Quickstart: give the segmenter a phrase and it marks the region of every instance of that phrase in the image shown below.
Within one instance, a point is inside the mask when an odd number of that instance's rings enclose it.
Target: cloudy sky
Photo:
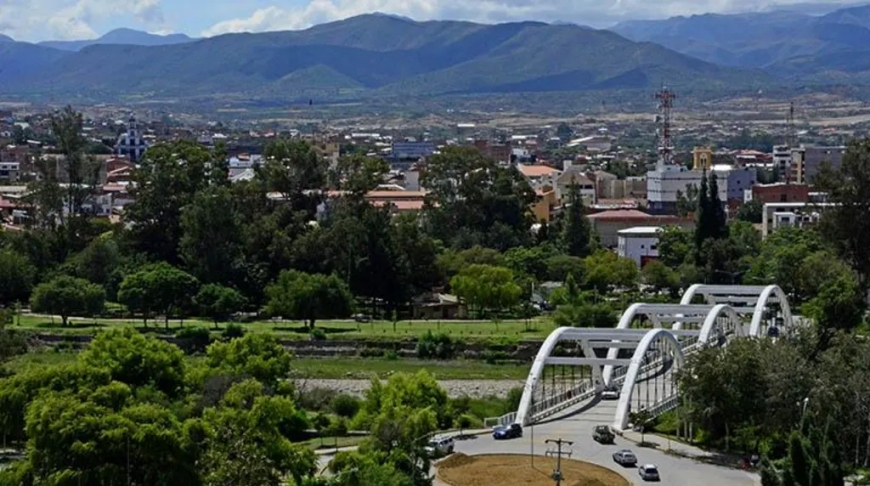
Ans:
[[[711,12],[731,12],[767,9],[796,3],[800,0],[243,0],[0,0],[0,32],[19,40],[34,41],[53,39],[83,39],[94,38],[114,28],[127,27],[161,33],[182,32],[192,36],[208,36],[231,32],[299,29],[315,24],[375,11],[407,16],[418,20],[441,19],[459,19],[493,23],[516,20],[567,21],[603,28],[624,19],[657,18]],[[856,0],[814,0],[814,4],[827,6],[853,4]]]

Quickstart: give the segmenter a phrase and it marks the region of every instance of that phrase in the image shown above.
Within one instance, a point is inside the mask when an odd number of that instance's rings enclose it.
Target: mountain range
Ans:
[[[776,86],[849,84],[870,87],[870,6],[852,6],[815,15],[810,8],[727,15],[708,14],[651,21],[629,21],[603,31],[567,23],[516,22],[491,25],[457,21],[418,21],[392,15],[368,14],[296,31],[230,34],[194,40],[182,34],[162,36],[120,28],[94,40],[29,44],[0,35],[0,93],[35,98],[53,95],[103,101],[110,99],[193,99],[205,97],[286,100],[315,98],[325,100],[542,92],[578,92],[598,90],[649,90],[664,83],[676,89],[728,93]]]
[[[746,68],[760,68],[780,79],[797,82],[853,82],[866,83],[870,78],[870,4],[839,9],[822,15],[811,15],[798,11],[781,11],[727,15],[708,14],[649,21],[629,21],[615,25],[611,30],[635,41],[652,41],[684,54],[719,65]]]
[[[612,32],[573,25],[551,25],[535,21],[489,25],[455,21],[418,22],[394,16],[370,14],[295,31],[226,35],[159,46],[98,43],[72,51],[44,45],[0,43],[0,73],[5,79],[0,91],[12,94],[43,95],[48,92],[97,98],[125,96],[190,97],[219,95],[292,99],[307,96],[334,99],[374,96],[403,96],[623,89],[647,89],[666,81],[677,88],[699,83],[712,88],[755,86],[769,82],[769,76],[759,71],[717,66],[676,52],[653,43],[632,41]]]
[[[39,45],[67,51],[78,51],[88,46],[105,44],[124,45],[153,46],[178,44],[192,41],[193,39],[184,34],[175,34],[161,35],[148,33],[126,28],[120,28],[111,31],[96,39],[88,40],[60,41],[48,41],[40,42]]]

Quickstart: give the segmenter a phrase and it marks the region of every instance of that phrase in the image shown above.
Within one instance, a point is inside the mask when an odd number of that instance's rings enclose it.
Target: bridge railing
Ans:
[[[533,404],[530,413],[530,421],[534,423],[553,415],[576,404],[594,397],[599,392],[599,388],[587,382],[572,389],[546,398]],[[508,425],[516,422],[517,412],[512,412],[498,417],[491,417],[484,419],[484,426],[490,428],[500,425]],[[699,349],[700,345],[696,336],[684,338],[681,342],[685,356]],[[621,385],[629,368],[624,365],[614,368],[611,380],[612,385]],[[639,376],[657,367],[663,363],[665,356],[640,367]]]

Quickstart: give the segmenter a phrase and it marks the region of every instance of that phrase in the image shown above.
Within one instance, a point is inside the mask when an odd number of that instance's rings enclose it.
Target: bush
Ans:
[[[202,327],[185,327],[175,332],[175,337],[181,339],[188,339],[202,341],[206,341],[210,340],[210,333],[209,329]]]
[[[225,328],[222,333],[222,338],[226,340],[230,340],[240,338],[244,336],[245,332],[244,328],[237,324],[228,324]]]
[[[365,347],[359,352],[359,356],[363,358],[378,358],[383,357],[385,353],[383,349],[372,347]]]
[[[463,414],[457,419],[456,426],[460,429],[465,430],[463,429],[483,428],[483,421],[479,418],[475,416],[468,414]]]
[[[497,364],[504,361],[510,360],[511,357],[510,354],[504,351],[490,351],[484,351],[484,359],[487,364]]]
[[[390,361],[394,361],[399,359],[399,355],[397,351],[393,349],[390,350],[389,350],[384,354],[384,358]]]
[[[331,404],[338,394],[338,392],[330,388],[316,387],[298,390],[296,398],[296,402],[297,406],[305,410],[312,411],[325,411],[329,410]]]
[[[340,394],[333,398],[330,405],[332,412],[340,417],[348,419],[352,418],[357,414],[361,407],[361,400],[353,396],[346,394]]]
[[[454,358],[455,354],[454,343],[450,336],[443,333],[433,334],[430,330],[418,340],[417,347],[417,354],[419,359],[428,359],[449,360]]]
[[[348,432],[348,421],[345,417],[340,417],[332,421],[328,428],[323,431],[325,436],[339,437],[346,436]]]
[[[523,392],[523,388],[520,387],[516,387],[511,389],[508,393],[507,398],[507,402],[505,406],[506,410],[505,413],[508,413],[512,411],[516,411],[519,407]]]
[[[322,340],[326,340],[327,338],[326,331],[321,328],[315,328],[311,330],[310,335],[311,339],[314,340],[318,341]]]

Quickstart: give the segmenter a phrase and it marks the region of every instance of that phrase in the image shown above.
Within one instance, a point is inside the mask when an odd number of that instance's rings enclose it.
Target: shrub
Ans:
[[[519,387],[516,387],[511,389],[508,393],[507,398],[506,409],[505,413],[516,411],[519,407],[523,392],[523,388]]]
[[[237,324],[228,324],[225,328],[222,333],[222,338],[226,340],[230,340],[243,337],[245,333],[245,331],[243,327]]]
[[[418,340],[417,347],[417,354],[419,359],[428,359],[449,360],[454,358],[455,354],[454,344],[452,338],[448,335],[443,333],[433,334],[430,330]]]
[[[207,328],[201,327],[186,327],[182,328],[175,333],[175,337],[181,339],[188,339],[202,341],[208,341],[210,338],[210,332]]]
[[[457,423],[457,428],[462,429],[483,428],[483,422],[481,419],[470,414],[463,414],[458,418]]]
[[[359,356],[363,358],[376,358],[383,357],[385,353],[383,349],[371,347],[365,347],[359,352]]]
[[[321,328],[315,328],[311,330],[310,335],[311,339],[314,340],[318,341],[322,340],[326,340],[327,338],[326,332]]]
[[[324,411],[329,409],[332,402],[339,393],[331,388],[315,387],[297,390],[296,403],[302,409],[310,411]]]
[[[339,437],[346,436],[348,432],[348,420],[343,417],[339,417],[338,419],[332,420],[330,426],[323,431],[325,436]]]
[[[397,351],[393,349],[390,350],[389,350],[384,354],[384,358],[390,361],[394,361],[399,359],[399,355]]]
[[[355,416],[361,408],[361,400],[353,396],[346,394],[340,394],[333,398],[330,405],[332,412],[340,417],[349,419]]]

